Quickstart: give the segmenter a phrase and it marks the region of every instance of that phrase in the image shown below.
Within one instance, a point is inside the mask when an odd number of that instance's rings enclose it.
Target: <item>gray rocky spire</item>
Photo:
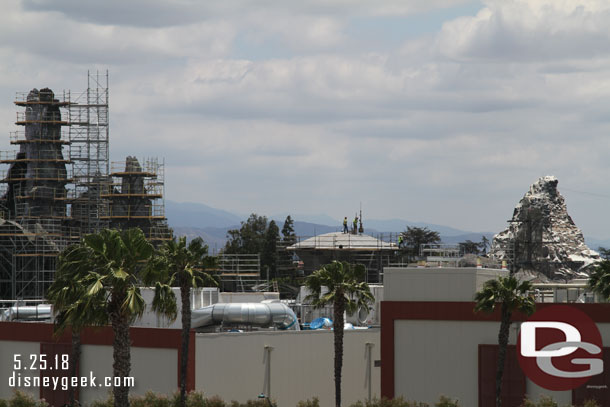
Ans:
[[[599,254],[586,246],[583,235],[568,213],[564,198],[557,189],[558,181],[554,176],[546,176],[538,179],[515,207],[512,218],[507,229],[494,236],[489,255],[493,258],[512,262],[517,271],[534,272],[540,273],[551,279],[569,279],[587,276],[587,267],[599,260]]]

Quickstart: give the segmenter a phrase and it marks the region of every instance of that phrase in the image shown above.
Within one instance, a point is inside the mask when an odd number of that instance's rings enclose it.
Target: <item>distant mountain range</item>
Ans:
[[[218,251],[226,244],[227,230],[239,228],[241,222],[246,220],[247,216],[242,216],[223,210],[199,203],[182,203],[166,200],[166,213],[169,224],[174,230],[176,235],[185,235],[190,239],[201,236],[209,246],[211,251]],[[414,222],[402,219],[375,220],[364,218],[365,233],[376,236],[382,234],[387,235],[404,231],[406,226],[417,227],[426,227],[431,230],[438,231],[444,244],[455,244],[468,240],[479,242],[485,235],[491,242],[494,232],[475,232],[461,230],[447,226],[423,222]],[[324,214],[313,215],[295,214],[290,214],[295,221],[295,234],[304,237],[339,231],[342,229],[342,222]],[[585,237],[588,246],[595,251],[599,246],[610,248],[610,239]],[[276,221],[280,230],[288,213],[281,213],[267,217]]]
[[[223,210],[218,209],[199,203],[182,203],[166,200],[165,205],[166,214],[170,226],[189,227],[201,228],[208,227],[223,227],[235,225],[239,225],[243,218],[239,216]]]
[[[180,203],[167,200],[166,205],[166,213],[169,225],[173,228],[176,235],[185,235],[190,239],[200,236],[205,240],[212,252],[218,251],[226,244],[227,230],[239,228],[241,222],[246,220],[247,216],[241,216],[200,203]],[[413,222],[401,219],[377,220],[364,218],[365,233],[376,236],[383,234],[387,237],[391,233],[396,233],[404,231],[407,225],[414,227],[425,227],[440,233],[443,243],[454,244],[467,240],[480,241],[483,235],[491,240],[493,233],[489,232],[475,232],[465,231],[446,226],[422,222]],[[314,215],[290,214],[294,221],[295,233],[299,236],[304,237],[339,231],[342,229],[342,222],[324,214]],[[276,221],[280,230],[288,213],[282,213],[267,217]]]

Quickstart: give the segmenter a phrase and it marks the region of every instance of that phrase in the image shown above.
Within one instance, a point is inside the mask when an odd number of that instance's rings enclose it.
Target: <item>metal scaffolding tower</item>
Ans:
[[[109,172],[109,101],[108,71],[101,73],[97,71],[93,73],[88,70],[88,83],[87,90],[73,98],[69,106],[69,122],[70,159],[73,164],[73,172],[74,188],[71,195],[71,215],[73,222],[83,234],[96,232],[109,226],[108,217],[109,202],[103,195],[110,181]]]
[[[16,125],[24,128],[11,134],[11,144],[19,146],[18,152],[0,152],[0,164],[8,164],[9,168],[0,172],[0,300],[37,299],[43,298],[49,285],[53,282],[58,254],[70,244],[78,242],[85,234],[95,233],[107,227],[119,228],[140,227],[148,239],[157,244],[172,237],[164,212],[164,162],[156,159],[147,159],[140,162],[132,156],[111,170],[109,159],[109,97],[108,76],[107,72],[88,72],[86,91],[76,94],[66,91],[57,95],[47,88],[18,94],[15,103],[26,111],[17,113]]]
[[[125,162],[112,162],[110,176],[111,181],[100,197],[110,202],[108,213],[100,217],[104,220],[109,221],[111,227],[121,229],[139,227],[153,244],[158,244],[162,241],[171,239],[171,232],[167,224],[167,220],[165,216],[164,193],[164,161],[156,158],[147,158],[140,160],[134,157],[128,156]]]
[[[0,223],[0,299],[26,299],[41,298],[53,280],[57,255],[69,242],[70,233],[68,223],[67,185],[71,183],[71,160],[63,156],[63,146],[70,144],[66,129],[70,125],[68,109],[71,103],[69,91],[57,96],[47,88],[17,94],[15,105],[25,108],[25,112],[18,112],[15,124],[24,128],[11,134],[10,143],[19,146],[19,151],[0,153],[0,163],[10,166],[0,174],[2,186],[2,219]]]
[[[18,152],[0,152],[0,163],[9,165],[8,169],[0,171],[0,258],[0,300],[41,299],[54,279],[58,254],[70,244],[79,240],[84,234],[95,232],[109,225],[108,214],[108,200],[101,195],[109,186],[108,72],[88,73],[88,85],[86,91],[75,95],[68,90],[56,95],[49,88],[17,94],[15,104],[26,111],[17,113],[16,124],[24,129],[11,133],[10,143],[19,147]]]

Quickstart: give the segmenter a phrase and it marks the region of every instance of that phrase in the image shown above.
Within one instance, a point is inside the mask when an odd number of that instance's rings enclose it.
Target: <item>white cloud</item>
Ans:
[[[347,207],[363,200],[369,217],[427,220],[475,230],[499,230],[530,183],[542,175],[555,174],[567,188],[596,191],[605,188],[609,147],[610,57],[607,44],[610,21],[607,2],[489,0],[474,17],[448,18],[440,31],[404,40],[398,49],[369,49],[361,52],[346,26],[347,17],[407,16],[462,5],[462,1],[439,0],[432,2],[387,0],[379,2],[352,1],[276,2],[243,2],[147,1],[145,11],[142,2],[107,1],[91,4],[74,0],[8,0],[0,20],[0,90],[6,97],[0,108],[0,131],[14,130],[13,92],[38,87],[83,89],[87,68],[110,68],[111,150],[114,161],[128,155],[166,156],[169,199],[199,201],[241,212],[324,212],[340,218]],[[569,205],[572,214],[594,235],[609,228],[588,200]],[[8,148],[8,137],[0,141]]]
[[[466,3],[470,0],[430,0],[423,2],[419,0],[380,0],[373,2],[365,0],[313,0],[305,2],[291,2],[271,0],[263,0],[254,2],[246,0],[233,0],[213,2],[194,0],[174,0],[170,2],[163,0],[107,0],[93,3],[76,0],[23,0],[24,10],[33,11],[55,12],[66,15],[71,19],[105,25],[121,25],[151,27],[160,27],[189,24],[212,19],[234,19],[253,14],[269,13],[289,20],[291,16],[302,16],[343,17],[353,15],[395,16],[400,15],[411,15],[432,10],[452,7]],[[266,24],[274,24],[271,20]]]
[[[554,59],[584,59],[607,54],[610,35],[610,27],[608,23],[610,16],[610,3],[604,0],[486,0],[486,6],[474,17],[462,17],[444,24],[438,40],[438,47],[441,54],[453,59],[462,60],[530,61],[546,61]]]

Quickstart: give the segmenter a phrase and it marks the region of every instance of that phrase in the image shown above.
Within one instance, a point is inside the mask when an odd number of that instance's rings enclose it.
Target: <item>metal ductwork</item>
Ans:
[[[219,303],[192,311],[192,319],[191,326],[194,328],[221,324],[235,324],[252,325],[264,327],[274,326],[279,329],[284,330],[290,329],[299,330],[297,318],[294,312],[286,304],[275,302],[269,303]]]
[[[0,321],[27,320],[42,320],[51,318],[51,305],[46,305],[42,305],[30,306],[12,306],[0,313]]]

